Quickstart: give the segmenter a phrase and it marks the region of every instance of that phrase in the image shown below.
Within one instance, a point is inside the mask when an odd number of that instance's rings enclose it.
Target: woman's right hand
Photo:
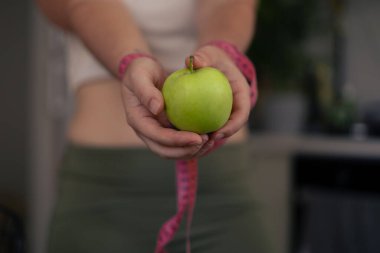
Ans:
[[[166,77],[166,73],[158,62],[148,57],[142,57],[132,61],[129,65],[122,81],[122,95],[124,107],[128,124],[133,128],[136,133],[144,142],[150,150],[162,157],[172,159],[188,159],[193,158],[207,141],[208,135],[200,135],[191,132],[181,131],[171,128],[164,112],[164,102],[161,90],[164,81]]]

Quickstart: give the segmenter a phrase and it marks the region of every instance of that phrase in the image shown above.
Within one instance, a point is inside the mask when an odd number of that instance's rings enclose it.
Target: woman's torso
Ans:
[[[120,89],[120,82],[111,77],[107,72],[83,46],[76,38],[71,37],[68,41],[68,77],[70,86],[75,95],[75,109],[68,131],[68,139],[75,143],[93,146],[132,146],[137,147],[144,146],[143,142],[137,136],[131,127],[127,124],[122,103]],[[140,1],[124,0],[147,40],[154,54],[169,72],[184,66],[184,59],[196,48],[196,39],[194,9],[194,0],[146,0]],[[230,138],[231,142],[241,141],[246,137],[248,132],[246,128]]]

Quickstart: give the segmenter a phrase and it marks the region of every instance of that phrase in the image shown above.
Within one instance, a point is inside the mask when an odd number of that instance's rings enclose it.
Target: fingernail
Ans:
[[[149,103],[149,109],[151,112],[152,113],[156,115],[157,114],[158,114],[160,106],[160,104],[158,100],[153,98]]]

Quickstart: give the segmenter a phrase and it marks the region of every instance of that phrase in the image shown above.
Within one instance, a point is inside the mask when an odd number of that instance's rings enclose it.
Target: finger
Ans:
[[[194,53],[193,57],[193,67],[196,69],[209,66],[214,66],[219,62],[219,58],[217,52],[214,52],[214,48],[210,46],[206,46],[201,48]],[[187,57],[187,58],[185,62],[188,67],[190,63],[190,57]],[[215,50],[220,50],[216,48],[215,48]]]
[[[219,140],[223,138],[227,138],[233,135],[234,134],[245,125],[248,119],[250,111],[245,109],[236,109],[238,110],[234,110],[226,124],[220,129],[213,133],[212,138],[212,139]],[[249,103],[247,106],[249,107]]]
[[[240,87],[234,94],[234,102],[232,112],[229,119],[223,127],[217,131],[212,135],[212,139],[217,140],[231,136],[247,123],[249,117],[250,111],[250,99],[248,91],[244,89],[249,87]]]
[[[166,114],[165,111],[163,111],[157,115],[156,118],[160,124],[162,126],[166,128],[174,128],[174,127],[168,119]]]
[[[148,113],[144,107],[137,107],[133,108],[127,109],[127,114],[128,121],[132,128],[139,132],[142,135],[150,139],[155,142],[159,143],[166,146],[174,146],[178,147],[183,146],[200,145],[203,141],[201,136],[195,133],[184,131],[180,131],[170,128],[163,127],[152,115]]]
[[[126,87],[137,97],[139,101],[155,115],[159,114],[164,109],[164,103],[162,95],[158,87],[161,87],[164,79],[165,74],[158,66],[145,69],[135,67],[131,72],[130,76],[126,80]]]
[[[213,67],[218,69],[225,74],[231,84],[237,81],[242,81],[246,83],[244,76],[241,72],[232,61],[229,56],[224,53],[225,52],[218,48],[211,46],[205,46],[197,51],[194,55],[193,62],[193,66],[195,69],[205,67]],[[186,64],[189,65],[190,63],[190,55],[186,60]]]
[[[213,147],[215,143],[214,140],[209,140],[208,142],[203,145],[195,155],[195,157],[201,157],[208,153]]]
[[[163,145],[160,144],[155,142],[144,136],[140,136],[140,137],[145,143],[150,150],[157,154],[161,157],[168,159],[190,159],[195,157],[195,153],[196,155],[203,145],[197,145],[181,147],[171,147]]]

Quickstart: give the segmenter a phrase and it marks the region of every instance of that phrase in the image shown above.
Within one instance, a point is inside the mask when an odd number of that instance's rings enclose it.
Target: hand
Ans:
[[[122,81],[122,94],[124,107],[128,124],[133,128],[136,133],[144,142],[150,150],[164,158],[175,159],[189,159],[199,152],[203,145],[208,139],[207,135],[202,136],[194,133],[172,129],[164,113],[164,104],[163,97],[160,90],[166,77],[165,72],[158,62],[147,57],[143,57],[135,60],[130,64]]]
[[[248,120],[250,111],[250,92],[249,85],[244,76],[227,54],[219,48],[211,45],[206,45],[197,50],[194,54],[194,68],[200,68],[210,66],[218,69],[224,73],[229,81],[233,92],[233,106],[231,115],[228,121],[222,128],[211,134],[209,140],[195,156],[201,156],[209,151],[212,146],[214,145],[215,141],[232,136],[234,134],[245,125]],[[189,59],[187,59],[185,63],[189,64]]]

